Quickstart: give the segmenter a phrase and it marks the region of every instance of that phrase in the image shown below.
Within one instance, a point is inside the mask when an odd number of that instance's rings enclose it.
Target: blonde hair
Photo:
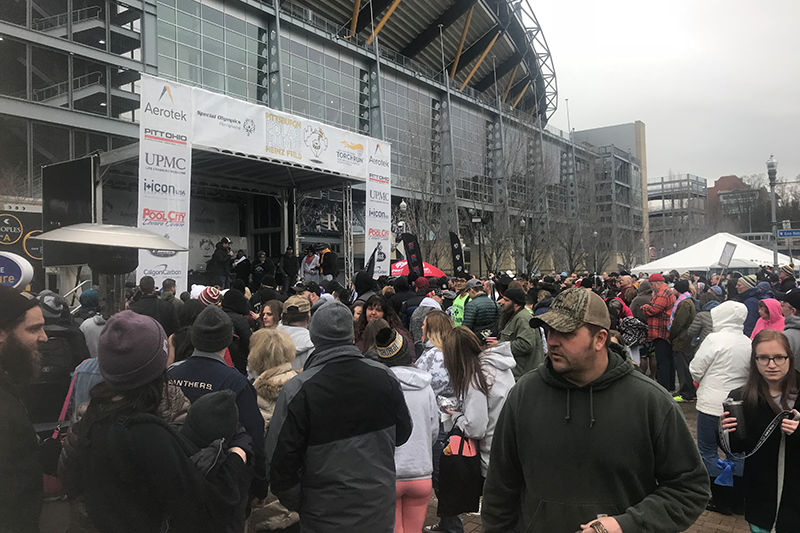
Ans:
[[[382,294],[387,297],[396,294],[394,287],[387,285],[382,290]]]
[[[250,350],[248,358],[248,364],[253,372],[260,374],[267,370],[278,366],[285,363],[290,363],[294,361],[296,353],[296,348],[290,337],[282,330],[275,328],[262,328],[253,334],[250,341]]]
[[[432,310],[425,315],[424,322],[426,328],[425,333],[425,338],[431,342],[436,347],[441,350],[442,348],[445,336],[453,329],[453,323],[449,316],[441,310]]]

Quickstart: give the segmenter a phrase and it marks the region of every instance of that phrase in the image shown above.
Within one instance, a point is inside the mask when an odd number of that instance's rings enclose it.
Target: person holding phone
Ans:
[[[744,420],[738,420],[725,410],[722,416],[722,429],[729,433],[731,450],[735,452],[752,452],[766,429],[779,413],[790,411],[758,450],[745,461],[744,479],[745,483],[745,517],[754,533],[766,533],[773,530],[779,533],[800,531],[800,433],[798,429],[798,412],[795,407],[800,387],[800,373],[794,367],[794,357],[784,333],[773,330],[763,330],[753,337],[749,378],[744,386],[731,392],[729,398],[743,402]],[[746,434],[737,436],[736,431],[746,426]]]

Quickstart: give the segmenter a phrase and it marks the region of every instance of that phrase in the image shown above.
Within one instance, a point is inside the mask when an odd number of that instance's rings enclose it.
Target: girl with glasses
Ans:
[[[757,452],[746,459],[744,472],[745,490],[745,517],[754,533],[767,533],[774,530],[778,533],[800,531],[800,434],[798,430],[798,413],[795,408],[800,384],[800,374],[794,367],[794,358],[787,339],[781,331],[763,330],[753,337],[749,376],[745,386],[731,392],[729,398],[744,401],[744,423],[746,430],[745,438],[736,438],[737,420],[726,411],[722,416],[722,428],[730,433],[730,444],[734,452],[751,452],[764,432],[776,415],[784,411],[791,411],[791,415],[783,419],[775,430]],[[781,458],[782,436],[785,436],[785,450]],[[783,481],[779,493],[778,486],[781,477]]]

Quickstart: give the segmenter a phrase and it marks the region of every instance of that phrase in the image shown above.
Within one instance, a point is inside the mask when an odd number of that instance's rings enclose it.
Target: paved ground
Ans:
[[[686,533],[749,533],[749,527],[743,518],[739,516],[726,516],[715,513],[704,512],[694,525],[688,529]],[[65,501],[45,503],[42,519],[41,533],[64,533],[67,527],[68,509]],[[480,517],[476,515],[464,515],[464,528],[466,533],[479,533],[481,526]],[[696,412],[693,404],[681,404],[694,437],[696,432]],[[425,524],[430,525],[438,522],[436,515],[436,502],[434,497],[429,507]]]

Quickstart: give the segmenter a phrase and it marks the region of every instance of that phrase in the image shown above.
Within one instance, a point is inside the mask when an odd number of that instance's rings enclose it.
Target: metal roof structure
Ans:
[[[557,109],[557,86],[554,66],[548,45],[529,0],[288,0],[283,4],[298,4],[327,18],[340,27],[338,37],[369,45],[371,36],[376,29],[382,53],[404,64],[417,63],[434,72],[441,72],[444,66],[451,75],[455,69],[453,88],[464,91],[469,89],[493,96],[499,93],[505,102],[539,117],[546,122]],[[393,53],[385,54],[387,47]]]

